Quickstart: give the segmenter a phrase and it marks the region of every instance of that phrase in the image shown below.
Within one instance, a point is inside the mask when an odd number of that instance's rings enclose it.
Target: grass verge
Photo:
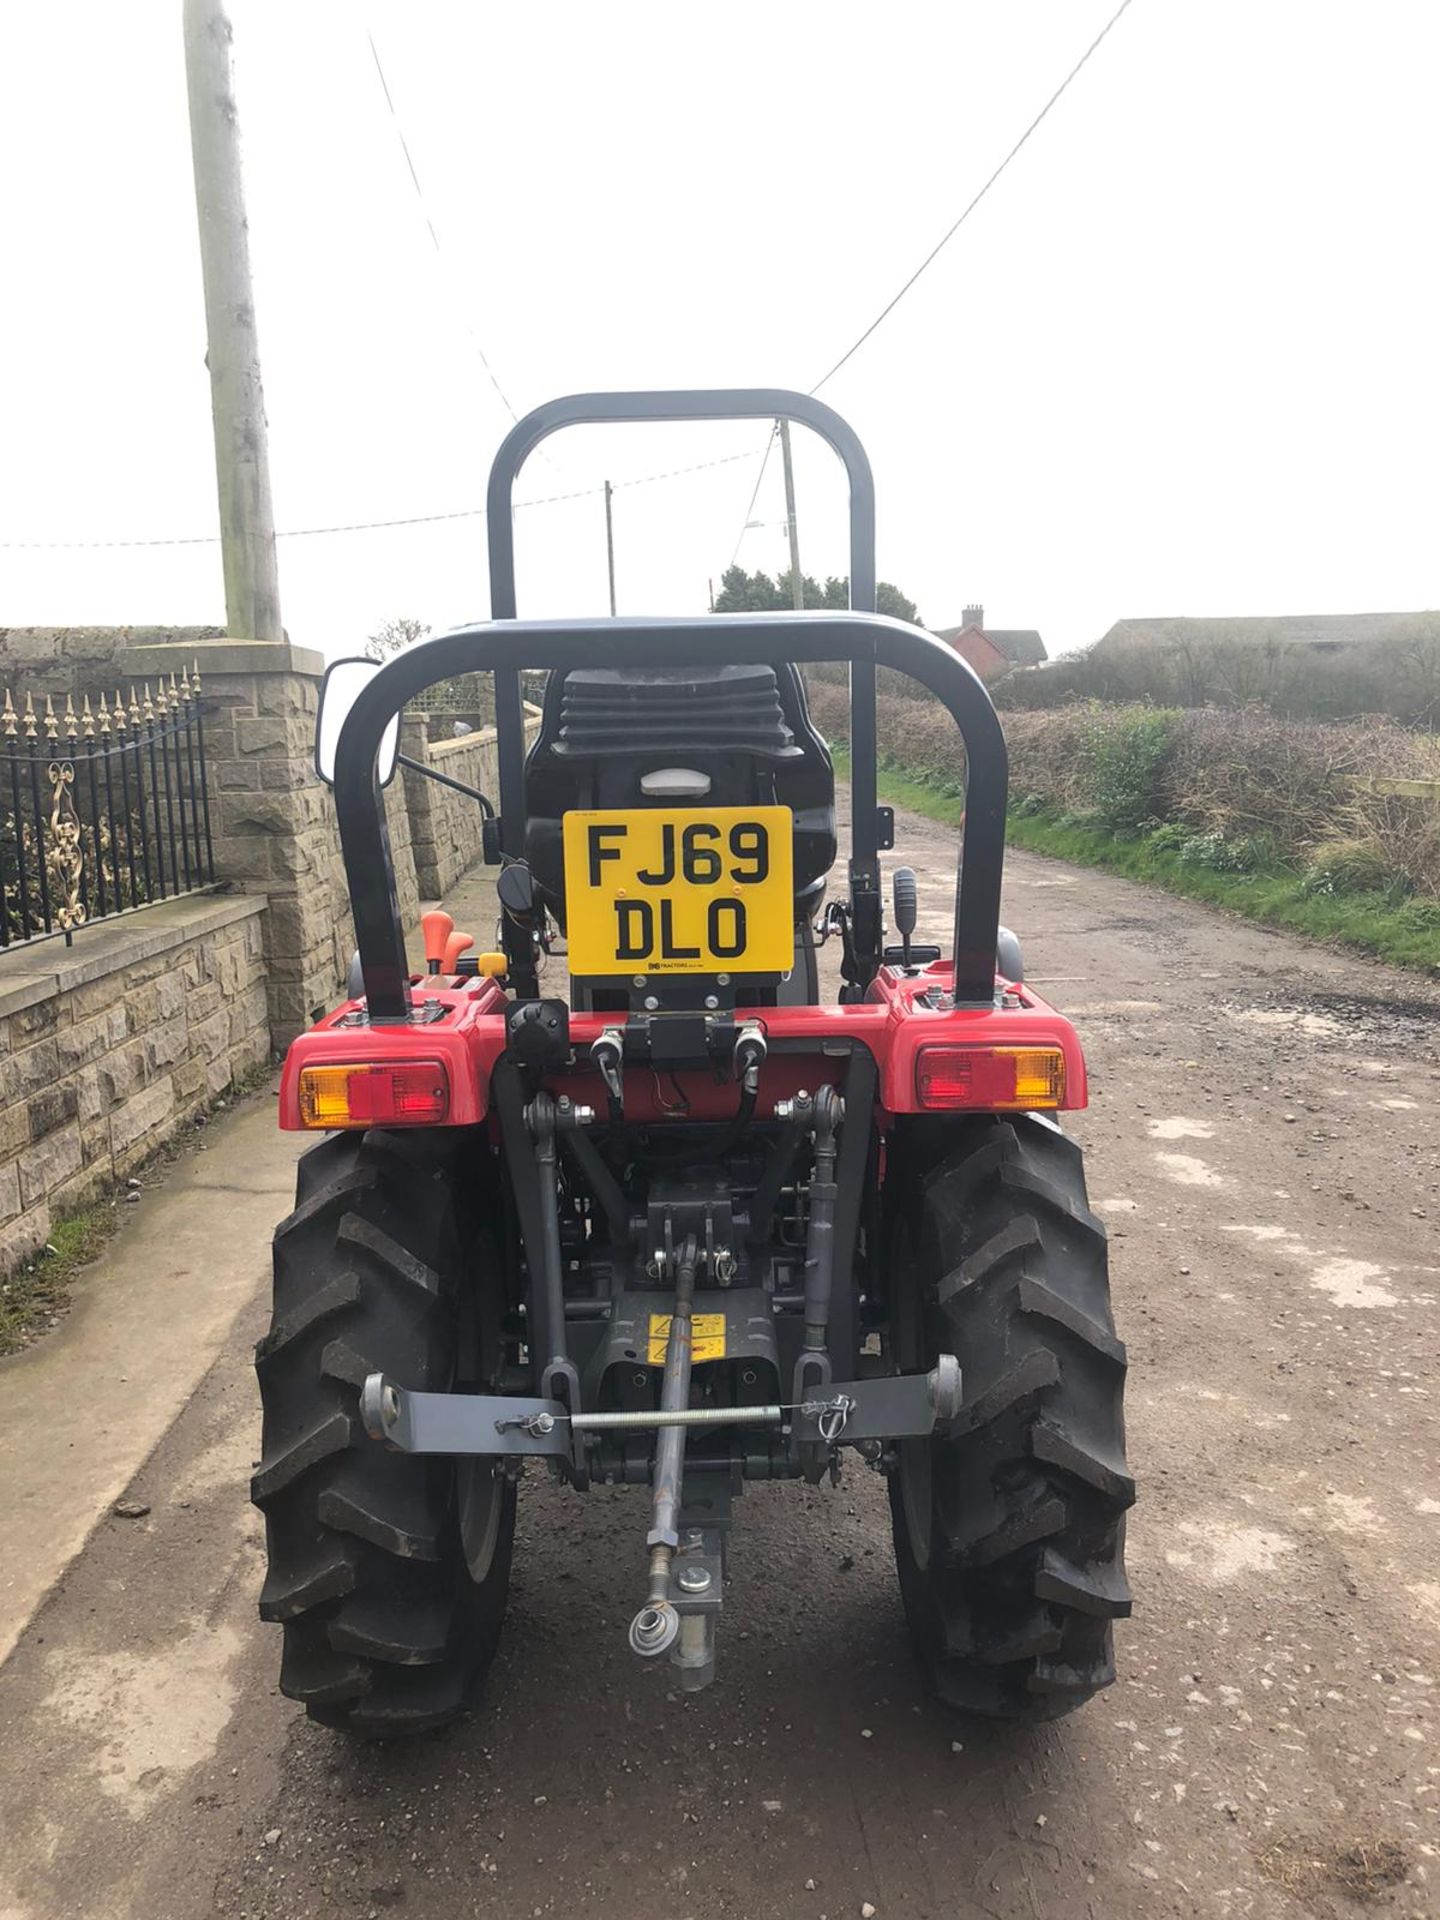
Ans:
[[[1011,814],[1007,836],[1010,844],[1076,864],[1113,872],[1268,925],[1353,948],[1394,964],[1433,972],[1440,971],[1440,904],[1375,892],[1315,892],[1295,870],[1275,865],[1246,872],[1217,871],[1186,860],[1144,832],[1120,833],[1095,826],[1064,822],[1042,814]],[[946,824],[958,826],[964,802],[891,765],[879,770],[880,798]],[[835,751],[837,770],[848,772],[848,755]]]
[[[56,1321],[69,1305],[69,1282],[76,1272],[96,1258],[121,1225],[121,1212],[114,1197],[94,1204],[54,1223],[47,1247],[25,1262],[0,1287],[0,1357],[19,1351]]]

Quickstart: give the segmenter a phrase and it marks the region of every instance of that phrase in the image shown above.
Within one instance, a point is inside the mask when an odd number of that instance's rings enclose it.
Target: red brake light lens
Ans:
[[[924,1109],[1031,1110],[1061,1107],[1065,1094],[1065,1064],[1062,1050],[1054,1047],[1003,1047],[950,1045],[922,1046],[916,1060],[916,1092],[919,1105]]]
[[[442,1061],[430,1060],[415,1062],[378,1062],[304,1067],[299,1075],[298,1100],[301,1122],[307,1128],[330,1129],[443,1124],[449,1111],[448,1074]]]

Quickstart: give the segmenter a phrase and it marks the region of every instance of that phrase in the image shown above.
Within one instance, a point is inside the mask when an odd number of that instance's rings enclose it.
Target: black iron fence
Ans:
[[[68,945],[79,926],[210,885],[214,877],[199,671],[181,677],[130,688],[129,699],[84,696],[77,713],[73,695],[65,695],[62,714],[48,694],[40,711],[29,693],[18,710],[7,688],[0,717],[0,949],[59,933]]]

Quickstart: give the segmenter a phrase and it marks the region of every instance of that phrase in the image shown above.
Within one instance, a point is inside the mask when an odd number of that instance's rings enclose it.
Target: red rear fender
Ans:
[[[928,1045],[1058,1051],[1063,1058],[1064,1090],[1059,1109],[1077,1110],[1087,1105],[1086,1063],[1072,1024],[1027,987],[1004,984],[999,1005],[977,1010],[925,1005],[922,996],[948,983],[949,969],[943,963],[910,977],[888,968],[877,978],[864,1004],[784,1007],[746,1012],[763,1024],[770,1044],[757,1108],[762,1117],[779,1098],[843,1078],[844,1041],[869,1046],[879,1067],[879,1106],[892,1115],[922,1111],[916,1080],[919,1051]],[[393,1027],[364,1025],[360,1003],[348,1003],[297,1039],[287,1052],[280,1087],[280,1126],[302,1131],[299,1095],[300,1073],[308,1066],[387,1063],[420,1059],[443,1062],[450,1084],[449,1124],[474,1125],[487,1116],[491,1075],[505,1044],[505,994],[492,980],[468,981],[458,987],[425,977],[412,982],[417,1008],[440,1007],[439,1016]],[[625,1069],[626,1115],[636,1121],[728,1118],[735,1109],[735,1088],[728,1079],[718,1085],[712,1070],[671,1071],[633,1064]],[[588,1046],[606,1027],[624,1023],[615,1014],[576,1013],[569,1021],[577,1067],[550,1082],[604,1112],[604,1084],[588,1062]]]

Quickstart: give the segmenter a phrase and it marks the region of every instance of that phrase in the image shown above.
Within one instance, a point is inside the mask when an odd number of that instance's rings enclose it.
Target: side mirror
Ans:
[[[364,689],[381,669],[382,664],[366,657],[353,657],[334,661],[328,666],[322,684],[316,721],[315,768],[321,780],[333,787],[337,748],[344,722]],[[382,787],[388,785],[395,771],[398,753],[399,717],[398,712],[389,723],[382,738],[379,757],[379,776]]]

